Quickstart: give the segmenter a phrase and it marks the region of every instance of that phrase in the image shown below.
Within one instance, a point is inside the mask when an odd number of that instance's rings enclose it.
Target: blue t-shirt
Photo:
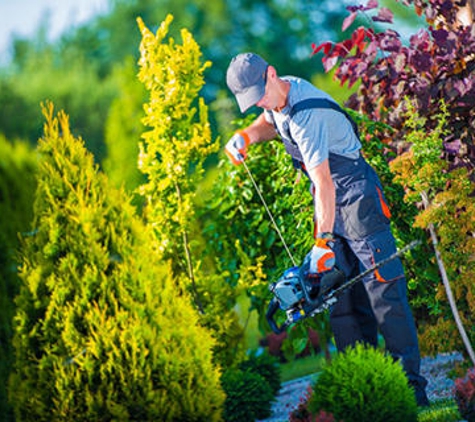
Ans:
[[[332,109],[310,108],[298,112],[290,119],[289,114],[293,106],[300,101],[310,98],[323,98],[335,102],[331,96],[317,88],[307,81],[296,77],[286,76],[281,78],[291,83],[286,106],[279,112],[273,110],[264,112],[266,120],[270,123],[275,123],[280,134],[290,132],[292,139],[297,145],[302,156],[306,168],[310,170],[329,158],[329,152],[354,159],[358,158],[361,147],[360,141],[354,132],[350,121],[341,113]]]

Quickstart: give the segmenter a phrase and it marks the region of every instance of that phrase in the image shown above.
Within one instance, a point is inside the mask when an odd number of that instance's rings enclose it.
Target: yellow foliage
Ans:
[[[414,226],[426,229],[434,227],[438,238],[438,248],[452,288],[455,300],[465,326],[469,329],[469,336],[475,337],[474,324],[471,310],[475,307],[474,299],[473,278],[475,274],[475,217],[475,205],[473,199],[475,184],[471,181],[466,168],[449,169],[449,163],[442,159],[444,137],[447,133],[447,107],[441,102],[441,113],[435,117],[438,126],[432,131],[427,132],[424,118],[420,118],[410,104],[406,126],[410,129],[406,139],[411,146],[410,150],[400,156],[391,163],[391,168],[397,175],[396,180],[404,186],[406,192],[405,201],[420,203],[422,197],[427,198],[427,206],[420,210],[415,219]],[[461,338],[457,336],[455,323],[451,317],[447,295],[441,286],[436,291],[431,306],[431,313],[438,317],[433,325],[425,327],[421,342],[422,348],[431,353],[454,350],[461,347]]]
[[[154,228],[159,242],[164,247],[164,256],[175,258],[183,254],[183,248],[176,240],[182,237],[184,233],[189,233],[193,222],[196,187],[203,174],[203,163],[206,157],[219,149],[219,143],[212,140],[207,107],[202,98],[197,97],[204,83],[204,71],[212,64],[208,61],[202,62],[200,48],[186,28],[181,30],[182,45],[176,43],[174,39],[168,36],[169,27],[174,18],[169,14],[154,35],[145,25],[141,18],[137,20],[142,36],[140,48],[139,70],[138,77],[149,92],[149,102],[143,106],[146,114],[142,122],[150,129],[142,135],[143,141],[140,146],[139,168],[147,177],[148,182],[140,187],[139,191],[147,200],[147,219]]]
[[[202,54],[198,45],[186,29],[181,30],[181,45],[167,34],[174,17],[168,15],[154,35],[139,17],[137,21],[142,36],[138,77],[148,92],[148,101],[144,106],[145,116],[142,121],[148,129],[142,136],[143,141],[139,147],[139,168],[148,182],[139,187],[139,192],[145,199],[145,214],[148,224],[154,231],[159,260],[171,261],[171,272],[176,283],[191,293],[194,300],[193,305],[200,310],[201,323],[212,330],[212,335],[218,340],[214,355],[221,355],[221,361],[227,363],[240,356],[238,345],[242,332],[229,305],[233,292],[229,293],[224,276],[211,274],[200,264],[205,257],[200,255],[203,249],[200,223],[195,215],[197,190],[204,174],[203,162],[220,147],[218,140],[213,140],[208,115],[208,108],[199,93],[204,84],[204,72],[212,64],[208,61],[202,61]]]

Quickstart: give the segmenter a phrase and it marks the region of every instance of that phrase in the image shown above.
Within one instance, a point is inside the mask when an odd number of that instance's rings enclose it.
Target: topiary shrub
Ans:
[[[469,422],[475,422],[475,368],[468,371],[465,377],[461,378],[457,378],[455,381],[455,400],[457,404],[461,416]]]
[[[274,396],[277,395],[281,387],[281,374],[280,367],[276,358],[267,354],[258,355],[252,354],[247,359],[239,364],[239,369],[243,371],[249,371],[258,374],[267,381]]]
[[[271,414],[271,404],[274,397],[272,390],[268,382],[260,375],[248,370],[244,371],[237,369],[230,369],[223,374],[222,379],[222,386],[226,396],[224,408],[224,420],[227,422],[246,422],[268,418]]]
[[[315,415],[321,410],[331,412],[337,420],[341,419],[345,421],[398,422],[408,422],[417,421],[417,407],[414,394],[408,383],[407,379],[400,364],[394,361],[392,357],[385,355],[380,351],[360,344],[337,355],[329,365],[324,368],[313,387],[313,392],[309,401],[309,410]]]

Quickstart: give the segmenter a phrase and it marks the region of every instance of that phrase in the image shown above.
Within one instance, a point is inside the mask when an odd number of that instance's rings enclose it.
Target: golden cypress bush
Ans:
[[[9,385],[11,399],[17,419],[23,421],[215,421],[220,419],[224,397],[219,380],[220,374],[211,364],[213,342],[207,331],[198,325],[196,312],[190,308],[187,294],[177,295],[168,267],[157,262],[151,234],[136,216],[127,196],[121,191],[110,187],[107,179],[94,164],[92,155],[86,152],[82,141],[74,138],[70,131],[66,115],[62,112],[54,118],[52,105],[43,109],[47,119],[44,137],[39,144],[40,162],[33,223],[36,234],[24,240],[21,275],[22,283],[15,320],[14,342],[16,359]]]

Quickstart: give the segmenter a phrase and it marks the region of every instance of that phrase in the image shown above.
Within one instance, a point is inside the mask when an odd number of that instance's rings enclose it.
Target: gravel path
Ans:
[[[421,374],[428,380],[427,393],[428,397],[431,402],[440,399],[452,397],[452,390],[455,382],[447,377],[448,372],[452,369],[457,361],[462,361],[463,357],[459,352],[442,354],[435,357],[424,357],[421,361]],[[312,375],[284,383],[272,408],[272,416],[260,422],[284,422],[288,421],[288,416],[291,411],[296,408],[300,401],[305,395],[309,386],[311,386],[315,376]]]

